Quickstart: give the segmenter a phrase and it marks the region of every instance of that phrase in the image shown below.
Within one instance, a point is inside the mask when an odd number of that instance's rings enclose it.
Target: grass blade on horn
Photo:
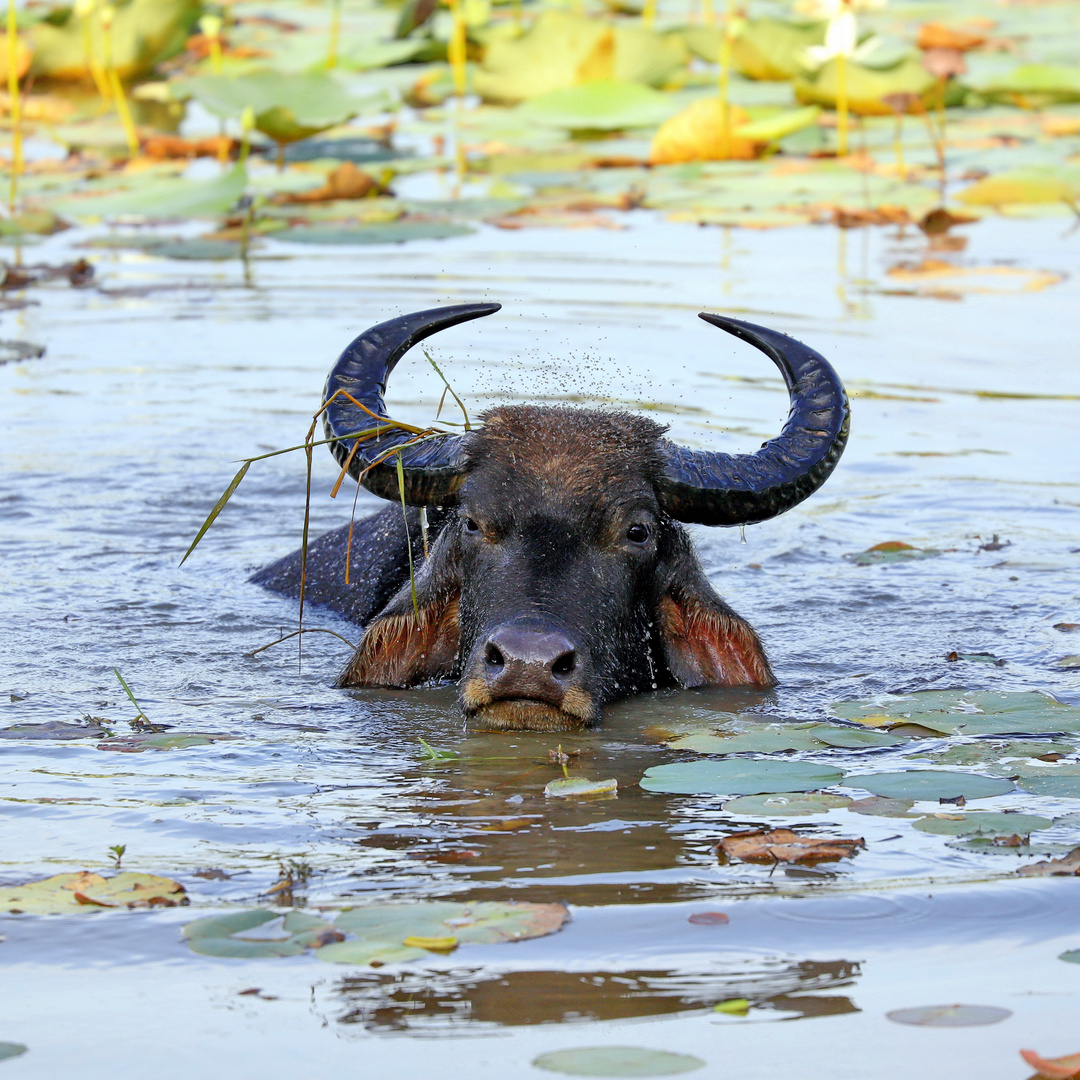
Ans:
[[[426,348],[423,351],[425,356],[444,384],[446,392],[449,392],[461,410],[464,418],[464,426],[466,431],[471,430],[471,422],[465,406],[439,367]],[[440,406],[439,412],[441,412],[441,401]]]
[[[254,459],[245,461],[211,511],[178,565],[183,565],[224,508],[246,474]]]
[[[411,538],[409,530],[404,488],[404,476],[401,452],[397,452],[396,460],[397,476],[406,536],[409,567],[412,603],[415,616],[419,624],[420,616],[418,605]]]

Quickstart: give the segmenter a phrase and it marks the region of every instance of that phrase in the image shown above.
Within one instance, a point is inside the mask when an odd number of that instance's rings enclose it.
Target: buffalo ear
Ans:
[[[679,528],[680,534],[665,562],[666,586],[658,602],[658,620],[661,650],[674,681],[682,688],[710,686],[719,687],[743,686],[770,687],[776,683],[761,642],[753,628],[724,602],[711,587],[691,547],[688,536]]]
[[[454,538],[447,536],[448,530],[439,537],[421,571],[416,575],[414,604],[413,583],[408,580],[366,629],[358,649],[338,680],[338,687],[407,687],[451,676],[455,668],[459,639],[459,608],[460,588]]]

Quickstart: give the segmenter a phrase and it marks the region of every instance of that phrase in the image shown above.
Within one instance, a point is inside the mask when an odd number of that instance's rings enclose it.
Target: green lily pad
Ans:
[[[705,1066],[705,1062],[696,1056],[637,1047],[610,1046],[606,1047],[583,1047],[545,1053],[534,1059],[532,1065],[553,1072],[577,1076],[610,1077],[648,1077],[674,1075],[695,1071]]]
[[[914,822],[914,828],[920,831],[940,835],[964,836],[973,835],[997,836],[1028,835],[1033,831],[1051,828],[1054,823],[1049,819],[1033,815],[977,811],[959,815],[939,815],[923,817]]]
[[[1080,764],[1051,766],[1037,772],[1028,768],[1022,768],[1017,783],[1023,790],[1039,795],[1080,798]]]
[[[994,691],[932,690],[891,698],[843,702],[831,706],[832,715],[877,727],[910,722],[947,734],[989,735],[994,734],[1034,734],[1060,732],[1080,732],[1080,707],[1065,705],[1043,693]]]
[[[849,807],[852,801],[849,797],[826,794],[787,793],[781,793],[743,796],[723,803],[722,808],[727,812],[743,815],[760,816],[801,816],[826,813],[830,810]]]
[[[764,118],[734,127],[732,131],[733,137],[758,142],[770,142],[777,141],[815,124],[822,110],[817,106],[809,106],[795,110],[786,110]]]
[[[1071,950],[1061,953],[1058,958],[1063,961],[1067,962],[1080,964],[1080,949],[1075,950]]]
[[[855,114],[888,116],[893,115],[893,110],[883,100],[892,94],[911,93],[923,97],[936,89],[936,81],[916,58],[910,56],[890,68],[871,67],[847,60],[846,83],[849,110]],[[795,97],[800,103],[835,108],[839,86],[838,65],[834,59],[829,61],[812,76],[798,77],[794,80]]]
[[[165,733],[149,733],[113,738],[98,744],[97,749],[129,753],[138,753],[150,750],[162,751],[167,750],[184,749],[211,744],[217,741],[232,739],[236,736],[214,733],[173,731]]]
[[[1073,66],[1042,64],[1027,64],[1016,68],[980,88],[980,94],[992,101],[1035,108],[1051,104],[1080,101],[1080,72]]]
[[[340,942],[328,945],[319,950],[317,955],[320,960],[331,963],[363,965],[405,962],[424,958],[430,954],[428,950],[391,941],[376,941],[364,939]]]
[[[1041,739],[1026,741],[1011,741],[1005,744],[987,740],[951,747],[946,750],[932,753],[926,756],[937,764],[964,766],[997,764],[1006,767],[1003,763],[1020,759],[1030,759],[1051,753],[1070,754],[1076,749],[1075,745]],[[1010,764],[1011,772],[1016,770]]]
[[[615,794],[617,790],[617,780],[613,779],[603,780],[591,780],[581,777],[572,777],[553,780],[546,785],[544,792],[547,797],[571,797],[609,795]]]
[[[730,735],[716,734],[712,728],[706,728],[669,740],[666,745],[671,749],[690,750],[704,754],[767,753],[788,751],[820,749],[826,744],[812,733],[812,729],[804,725],[768,724]]]
[[[570,130],[615,130],[655,126],[668,118],[676,109],[670,98],[657,91],[637,83],[608,80],[589,82],[576,86],[553,90],[533,98],[518,109],[519,115],[532,122]]]
[[[5,1060],[19,1056],[27,1052],[27,1048],[25,1045],[11,1042],[0,1042],[0,1060]]]
[[[216,116],[238,119],[247,107],[254,111],[256,128],[278,143],[294,142],[345,122],[363,111],[380,107],[385,103],[383,96],[362,100],[356,98],[331,76],[323,74],[284,74],[276,72],[262,72],[236,77],[208,75],[186,79],[174,85],[174,95],[193,97]]]
[[[887,1018],[898,1023],[927,1027],[952,1027],[983,1026],[1003,1021],[1012,1015],[1011,1010],[989,1006],[974,1006],[958,1004],[895,1010],[886,1013]]]
[[[881,747],[898,745],[908,741],[898,736],[877,731],[842,727],[837,725],[819,724],[809,729],[815,737],[830,746],[845,748]]]
[[[401,243],[413,240],[432,239],[444,239],[469,235],[475,231],[471,226],[444,222],[397,221],[365,225],[320,225],[289,228],[273,234],[276,240],[298,243],[361,245]]]
[[[894,818],[903,818],[913,816],[908,813],[912,808],[914,804],[913,800],[887,798],[875,796],[865,798],[852,801],[848,808],[852,812],[864,815]]]
[[[876,545],[860,553],[843,555],[844,559],[858,565],[873,565],[890,563],[915,561],[939,556],[941,552],[935,549],[921,549],[900,541],[888,541]]]
[[[93,737],[101,737],[108,733],[104,729],[94,724],[84,724],[55,721],[49,721],[39,724],[18,724],[0,730],[0,739],[19,740],[56,740],[65,741]]]
[[[946,846],[952,849],[981,855],[1022,857],[1023,856],[1053,856],[1064,855],[1074,850],[1076,845],[1047,842],[1034,835],[1027,843],[1017,845],[1005,844],[998,838],[987,836],[979,836],[971,838],[945,842]]]
[[[183,886],[168,878],[133,872],[122,872],[107,879],[91,871],[55,875],[22,885],[0,888],[0,911],[31,914],[56,914],[91,913],[105,908],[174,906],[187,903]]]
[[[815,763],[730,758],[718,761],[708,760],[675,763],[648,768],[640,782],[641,787],[650,791],[687,794],[733,795],[751,795],[808,791],[838,783],[842,780],[842,772]]]
[[[732,64],[741,75],[754,80],[786,82],[804,72],[801,60],[807,47],[824,43],[826,23],[819,20],[800,22],[769,18],[738,22],[732,46]],[[682,31],[687,44],[696,56],[710,63],[718,62],[722,40],[722,29],[714,26],[695,26]]]
[[[350,909],[338,915],[334,922],[337,928],[368,941],[401,943],[407,938],[437,938],[456,937],[460,943],[488,944],[520,940],[547,935],[560,929],[568,917],[567,909],[561,904],[540,904],[521,902],[492,902],[461,903],[446,901],[375,905]]]
[[[317,933],[332,930],[331,924],[302,912],[289,911],[282,920],[281,912],[263,909],[227,913],[198,920],[184,926],[183,933],[192,951],[204,955],[229,958],[250,959],[299,955],[316,942]],[[281,927],[279,933],[262,936],[255,931],[281,918]]]
[[[957,195],[958,200],[970,206],[998,206],[1019,204],[1072,203],[1080,196],[1080,171],[1057,168],[1052,170],[1019,169],[980,179]]]
[[[969,773],[938,770],[910,770],[901,772],[890,772],[846,777],[845,785],[851,787],[861,787],[875,795],[891,798],[923,800],[964,797],[968,799],[985,798],[1005,794],[1015,789],[1013,783],[1006,779]]]

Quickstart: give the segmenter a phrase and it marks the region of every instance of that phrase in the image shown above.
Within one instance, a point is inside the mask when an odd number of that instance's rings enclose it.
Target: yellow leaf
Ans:
[[[732,160],[749,160],[755,158],[763,144],[735,137],[730,131],[749,121],[748,113],[736,106],[729,106],[729,133],[725,141],[721,128],[721,104],[719,98],[710,97],[696,102],[667,121],[660,127],[653,141],[649,159],[651,164],[670,164],[697,161]]]
[[[453,936],[440,937],[408,936],[403,940],[402,945],[409,947],[422,948],[434,952],[450,952],[458,947],[458,938]]]

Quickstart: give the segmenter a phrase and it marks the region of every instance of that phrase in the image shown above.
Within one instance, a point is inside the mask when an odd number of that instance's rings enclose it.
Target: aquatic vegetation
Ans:
[[[16,886],[0,887],[0,911],[24,914],[65,914],[84,913],[113,908],[139,908],[172,907],[188,903],[183,886],[176,881],[154,875],[125,871],[108,878],[89,871],[66,873]]]

